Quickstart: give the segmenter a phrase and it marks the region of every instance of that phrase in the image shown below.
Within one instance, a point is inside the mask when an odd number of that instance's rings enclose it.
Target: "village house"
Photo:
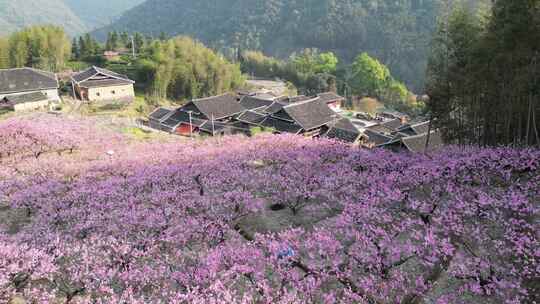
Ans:
[[[151,128],[171,133],[183,135],[192,135],[202,133],[211,135],[232,134],[238,133],[251,134],[251,129],[255,127],[261,127],[272,130],[276,133],[283,133],[300,134],[311,137],[324,136],[351,143],[355,142],[360,138],[361,134],[357,128],[346,118],[341,117],[332,110],[325,101],[318,96],[310,97],[304,96],[284,97],[274,101],[250,95],[244,95],[222,94],[224,95],[192,100],[184,106],[174,110],[159,108],[150,114],[148,123]]]
[[[103,56],[104,59],[108,61],[116,61],[120,59],[120,53],[116,51],[104,51]]]
[[[246,96],[250,96],[259,99],[267,100],[272,101],[277,99],[281,97],[281,95],[277,95],[267,90],[252,91],[246,90],[239,90],[236,92],[239,98],[240,99]]]
[[[164,131],[168,131],[164,128],[163,124],[164,120],[166,120],[170,115],[174,111],[166,108],[160,107],[156,109],[151,113],[150,113],[148,121],[148,126],[153,129]]]
[[[322,137],[329,138],[349,143],[354,144],[358,143],[363,135],[353,123],[349,119],[345,118],[342,118],[334,122],[327,124],[322,130]]]
[[[442,148],[444,144],[440,130],[435,130],[428,133],[424,133],[416,135],[404,137],[397,137],[390,141],[379,145],[378,147],[385,148],[396,152],[400,152],[405,150],[414,153],[431,152]]]
[[[276,129],[279,132],[283,132],[299,134],[312,137],[321,135],[321,128],[327,124],[337,120],[338,116],[335,112],[330,109],[327,104],[318,97],[313,97],[310,99],[294,102],[287,104],[283,104],[276,102],[266,110],[271,113],[262,123],[263,126]]]
[[[410,124],[406,124],[400,127],[397,131],[405,136],[411,136],[423,134],[428,132],[430,127],[429,125],[430,121],[425,121],[423,122]]]
[[[390,135],[385,134],[369,129],[365,129],[363,133],[364,137],[364,139],[362,143],[363,146],[367,148],[373,148],[378,147],[391,141],[392,141],[393,137]]]
[[[58,93],[59,84],[56,75],[53,73],[31,68],[17,68],[11,69],[0,70],[0,107],[7,109],[18,111],[27,110],[32,110],[40,108],[44,108],[48,106],[49,102],[55,102],[60,100]]]
[[[397,111],[388,110],[378,113],[378,116],[384,119],[389,119],[393,120],[397,119],[402,123],[400,124],[405,124],[409,121],[410,117],[406,114]]]
[[[320,99],[324,102],[333,110],[337,112],[341,111],[344,105],[343,104],[345,100],[345,98],[336,94],[336,93],[331,92],[327,92],[325,93],[321,93],[317,95]]]
[[[375,125],[367,127],[363,130],[363,136],[361,139],[362,146],[369,148],[384,148],[395,151],[402,151],[406,150],[412,152],[432,151],[438,149],[444,145],[440,130],[435,129],[431,129],[429,121],[424,121],[413,123],[402,124],[402,120],[393,116],[394,118],[387,117],[386,120]]]
[[[113,101],[132,102],[135,96],[134,87],[134,81],[130,80],[127,76],[116,73],[99,67],[94,66],[76,74],[71,77],[74,97],[84,101]]]
[[[267,108],[272,105],[274,101],[267,99],[260,98],[255,96],[250,96],[249,95],[241,97],[240,101],[240,105],[246,110],[255,111],[259,110],[263,110]]]
[[[212,135],[218,135],[231,131],[230,124],[234,118],[242,114],[246,110],[239,102],[236,95],[230,94],[224,94],[222,95],[192,100],[185,105],[175,110],[169,110],[160,108],[151,113],[149,119],[149,124],[152,128],[181,135],[193,135],[201,132]]]
[[[21,111],[28,111],[37,110],[41,109],[44,110],[48,109],[50,100],[43,93],[39,92],[32,92],[34,93],[29,93],[17,95],[9,95],[4,97],[0,102],[0,109],[18,112]]]

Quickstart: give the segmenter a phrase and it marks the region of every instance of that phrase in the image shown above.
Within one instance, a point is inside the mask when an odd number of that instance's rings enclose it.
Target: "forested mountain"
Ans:
[[[145,0],[94,0],[90,1],[86,0],[64,0],[65,3],[80,17],[87,27],[91,29],[107,25],[127,10],[143,2]]]
[[[161,31],[171,35],[183,34],[192,35],[215,48],[232,48],[261,50],[270,55],[287,58],[292,52],[307,48],[318,48],[324,51],[332,51],[349,63],[359,53],[364,51],[379,59],[390,68],[397,78],[406,82],[409,87],[418,90],[422,88],[429,44],[443,0],[405,0],[401,1],[371,0],[217,0],[148,0],[139,6],[129,11],[111,25],[96,32],[97,36],[103,39],[108,31],[115,30],[137,31],[157,36]]]
[[[430,98],[427,109],[435,119],[437,125],[443,128],[448,138],[454,142],[462,144],[540,146],[540,0],[497,0],[487,16],[482,15],[473,10],[458,6],[451,13],[440,20],[428,66],[428,73],[426,90]]]
[[[65,28],[66,32],[70,34],[74,34],[81,33],[87,30],[86,26],[72,10],[61,0],[0,0],[0,35],[4,35],[23,28],[30,25],[45,24],[52,24],[59,25]]]

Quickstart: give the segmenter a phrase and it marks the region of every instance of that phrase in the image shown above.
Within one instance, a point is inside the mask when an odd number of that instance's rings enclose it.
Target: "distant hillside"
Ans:
[[[446,1],[438,0],[408,0],[398,1],[376,0],[221,0],[148,0],[139,6],[127,12],[111,25],[94,33],[103,40],[109,30],[136,31],[156,35],[163,31],[170,35],[185,34],[194,36],[214,48],[232,47],[259,49],[271,55],[282,57],[289,56],[292,52],[305,48],[317,48],[333,51],[349,62],[359,53],[365,51],[376,57],[391,68],[394,74],[414,89],[422,90],[429,45],[441,4]],[[472,3],[485,0],[467,0]]]
[[[131,8],[143,2],[145,0],[91,0],[93,1],[85,0],[63,0],[82,20],[87,26],[87,27],[91,29],[108,25],[115,19],[121,16],[122,13]]]
[[[0,0],[0,35],[5,35],[29,25],[46,24],[53,24],[63,26],[68,34],[73,35],[83,33],[88,29],[76,14],[66,5],[63,0]]]

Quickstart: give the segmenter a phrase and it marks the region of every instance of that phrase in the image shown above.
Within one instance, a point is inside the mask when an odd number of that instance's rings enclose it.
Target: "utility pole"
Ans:
[[[188,112],[189,116],[189,119],[190,123],[189,121],[190,134],[190,138],[193,138],[193,133],[192,135],[193,131],[192,118],[192,111],[190,111]]]
[[[427,154],[429,148],[431,133],[432,128],[433,116],[434,115],[430,114],[430,118],[429,120],[427,136],[424,149],[424,154]]]
[[[132,34],[131,38],[132,46],[132,53],[133,59],[136,59],[135,44],[134,36]]]
[[[212,123],[212,136],[215,136],[215,131],[214,120],[214,116],[212,113],[211,117]]]

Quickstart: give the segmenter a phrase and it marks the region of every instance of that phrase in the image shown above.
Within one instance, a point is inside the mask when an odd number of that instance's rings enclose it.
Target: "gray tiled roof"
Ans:
[[[414,124],[410,124],[404,125],[397,130],[399,132],[407,135],[408,136],[421,135],[419,134],[427,133],[429,128],[429,121],[425,121],[418,123]]]
[[[40,92],[33,92],[33,93],[5,96],[4,100],[11,105],[12,105],[29,102],[34,102],[47,100],[47,96]]]
[[[361,134],[358,132],[351,132],[347,130],[343,130],[338,128],[332,128],[323,136],[325,137],[351,143],[355,143],[357,141]]]
[[[266,117],[265,115],[252,111],[246,111],[237,118],[237,120],[251,124],[260,124]]]
[[[320,127],[334,120],[336,113],[328,107],[326,103],[317,98],[300,102],[299,102],[284,106],[281,111],[286,112],[292,119],[306,131]]]
[[[281,110],[285,105],[286,104],[276,101],[269,106],[269,107],[264,110],[266,113],[273,114]]]
[[[186,107],[193,106],[195,107],[197,112],[203,115],[208,119],[212,119],[217,120],[227,118],[243,112],[246,110],[237,100],[236,95],[230,94],[225,94],[211,97],[192,100]]]
[[[133,83],[133,81],[131,80],[126,76],[112,71],[94,66],[91,67],[83,71],[72,76],[72,78],[75,82],[79,83],[87,80],[99,74],[101,74],[108,77]]]
[[[399,129],[402,125],[402,123],[400,119],[395,119],[391,120],[381,123],[381,125],[393,130],[395,130]]]
[[[265,99],[261,99],[256,97],[250,96],[244,96],[240,101],[240,103],[244,108],[248,110],[252,110],[256,109],[270,106],[273,102],[273,101]]]
[[[336,122],[328,124],[329,130],[324,135],[324,137],[336,139],[343,141],[352,143],[356,142],[361,135],[360,131],[356,128],[348,118],[342,118]]]
[[[280,132],[298,134],[302,129],[302,127],[294,123],[291,123],[284,121],[272,117],[268,117],[260,124],[263,126],[268,128],[272,128],[277,131]]]
[[[408,115],[397,111],[388,110],[380,113],[382,115],[383,115],[387,116],[401,119],[402,118],[406,118],[410,117]]]
[[[341,101],[345,99],[345,98],[333,92],[325,92],[327,93],[322,93],[318,94],[319,98],[323,101],[327,103],[329,103],[337,101]]]
[[[176,127],[182,123],[187,124],[191,123],[194,127],[199,127],[205,124],[207,120],[200,116],[195,114],[190,114],[184,111],[181,108],[176,110],[165,119],[162,123],[164,125],[172,128]]]
[[[412,152],[422,152],[426,149],[426,145],[428,138],[428,134],[424,132],[424,134],[402,138],[401,140],[407,149]],[[444,143],[440,131],[432,131],[429,137],[429,141],[427,151],[431,151],[436,150],[444,146]]]
[[[429,128],[429,121],[426,121],[426,122],[415,124],[411,126],[415,133],[419,135],[420,134],[427,133]]]
[[[172,111],[168,109],[160,107],[153,111],[149,116],[150,119],[159,120],[161,120],[171,113]]]
[[[303,95],[299,95],[297,96],[284,96],[277,98],[276,102],[277,101],[284,104],[288,104],[305,101],[307,100],[311,100],[319,97],[311,97]]]
[[[200,126],[199,125],[200,130],[201,130],[208,133],[213,134],[217,133],[223,130],[227,127],[227,124],[216,122],[215,122],[208,121]]]
[[[376,145],[380,145],[388,142],[392,140],[392,138],[390,137],[370,129],[366,129],[364,132],[365,135],[368,136],[368,142],[372,143]]]
[[[31,68],[18,68],[12,69],[0,70],[0,93],[4,94],[21,92],[45,90],[48,89],[58,89],[58,82],[54,73],[39,70]]]

